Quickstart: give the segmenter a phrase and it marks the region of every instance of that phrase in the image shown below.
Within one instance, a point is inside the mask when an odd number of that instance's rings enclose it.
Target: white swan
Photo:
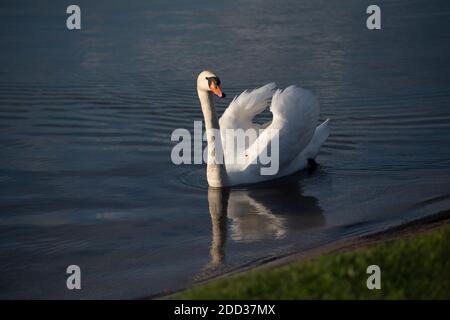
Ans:
[[[233,100],[223,114],[219,121],[214,107],[213,94],[221,98],[225,97],[220,86],[220,79],[211,71],[207,70],[200,73],[197,79],[197,90],[205,122],[208,147],[207,179],[210,186],[215,187],[225,187],[259,182],[277,178],[291,174],[306,167],[309,160],[315,158],[320,148],[329,135],[328,119],[316,128],[320,111],[319,103],[312,93],[304,89],[292,85],[284,90],[276,90],[275,82],[251,91],[245,91]],[[279,171],[273,175],[263,175],[260,170],[263,165],[252,160],[258,157],[264,144],[269,148],[274,130],[278,130],[279,148]],[[231,161],[231,157],[237,153],[228,146],[226,129],[262,129],[259,134],[247,145],[242,161]],[[263,125],[256,124],[252,122],[255,116],[265,110],[269,105],[271,99],[270,109],[273,115],[272,121]],[[222,150],[224,161],[220,160],[218,150]],[[221,130],[218,138],[212,129]]]

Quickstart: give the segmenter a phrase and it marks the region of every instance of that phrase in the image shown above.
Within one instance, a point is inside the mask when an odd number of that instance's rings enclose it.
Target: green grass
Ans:
[[[450,299],[450,225],[446,224],[442,227],[409,238],[392,241],[343,253],[330,254],[307,261],[292,263],[288,265],[271,269],[253,271],[243,274],[214,281],[208,284],[185,291],[176,296],[177,299]],[[379,265],[381,269],[381,290],[367,290],[366,281],[370,275],[366,273],[367,267],[372,264]]]

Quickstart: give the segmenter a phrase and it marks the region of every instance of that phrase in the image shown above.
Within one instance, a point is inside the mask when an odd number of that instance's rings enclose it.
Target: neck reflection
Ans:
[[[304,196],[300,186],[297,181],[280,183],[271,183],[249,189],[209,188],[208,193],[209,208],[212,224],[211,260],[209,267],[217,267],[225,261],[225,248],[228,234],[233,241],[248,242],[273,239],[278,240],[288,237],[292,231],[302,231],[325,225],[325,218],[316,198],[311,196]]]

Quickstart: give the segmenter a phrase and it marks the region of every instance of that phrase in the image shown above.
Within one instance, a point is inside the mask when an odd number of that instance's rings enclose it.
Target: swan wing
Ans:
[[[246,90],[234,98],[223,114],[219,121],[221,131],[228,129],[242,129],[246,130],[250,128],[259,128],[259,126],[251,123],[255,116],[265,110],[268,106],[276,88],[276,84],[272,82],[254,90]]]
[[[249,148],[247,154],[249,162],[255,162],[255,158],[258,158],[261,152],[266,149],[272,150],[273,145],[272,140],[274,136],[274,132],[277,132],[279,148],[278,157],[280,171],[298,156],[301,151],[307,147],[313,136],[317,125],[320,111],[320,107],[316,98],[310,91],[295,86],[291,86],[283,90],[278,90],[274,93],[270,109],[273,115],[273,121],[258,137],[255,141]]]

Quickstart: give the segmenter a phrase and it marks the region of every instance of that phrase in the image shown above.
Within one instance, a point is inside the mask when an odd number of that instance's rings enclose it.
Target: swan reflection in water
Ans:
[[[292,230],[304,230],[321,226],[325,224],[325,218],[316,198],[302,195],[301,186],[295,181],[280,183],[272,183],[248,189],[208,188],[209,211],[211,216],[212,226],[211,261],[207,268],[219,267],[225,259],[225,247],[228,234],[233,241],[252,241],[272,239],[282,239]]]

